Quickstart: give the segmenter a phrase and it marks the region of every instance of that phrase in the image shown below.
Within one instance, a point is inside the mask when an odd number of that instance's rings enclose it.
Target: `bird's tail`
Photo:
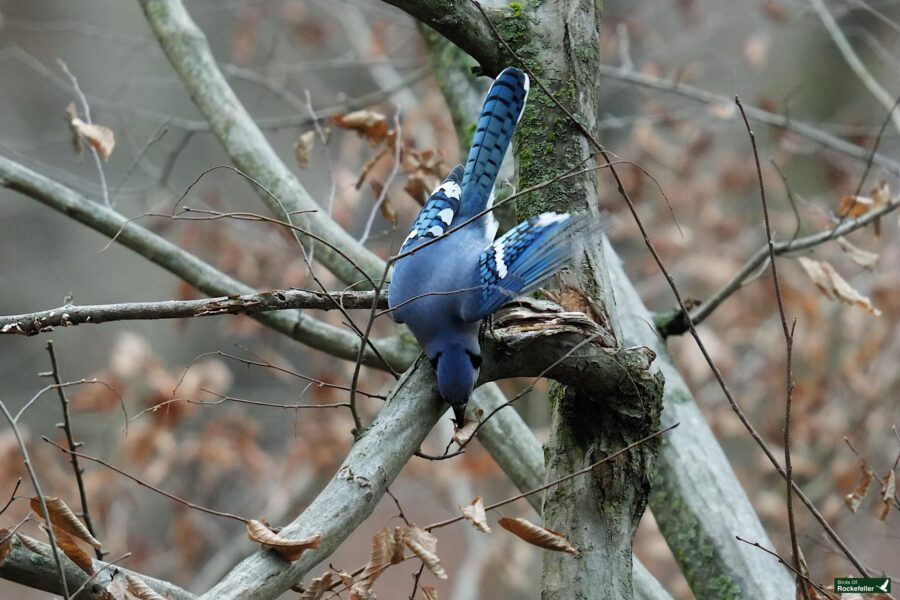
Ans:
[[[512,67],[506,67],[498,76],[491,87],[484,102],[465,167],[462,183],[463,197],[462,211],[467,216],[475,214],[485,208],[490,197],[499,169],[507,150],[516,126],[524,109],[529,88],[529,78],[522,70]]]

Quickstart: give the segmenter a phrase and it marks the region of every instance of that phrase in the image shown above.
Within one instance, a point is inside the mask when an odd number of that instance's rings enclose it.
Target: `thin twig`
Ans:
[[[387,197],[388,189],[392,184],[396,177],[399,171],[401,160],[401,145],[402,141],[401,136],[401,128],[399,114],[399,109],[398,107],[394,117],[394,135],[395,139],[394,158],[392,169],[387,178],[382,185],[381,189],[368,217],[362,234],[359,240],[360,245],[365,245],[370,236],[372,227],[376,216],[384,202],[388,201]]]
[[[592,471],[596,467],[617,457],[648,441],[672,430],[679,426],[680,421],[642,438],[615,452],[593,463],[582,469],[533,489],[484,507],[486,511],[498,508],[560,484]],[[446,520],[433,523],[423,528],[428,531],[446,526],[464,520],[464,516],[460,515]]]
[[[9,507],[16,498],[16,493],[21,485],[22,479],[21,477],[18,477],[11,494],[9,499],[0,511],[1,516]]]
[[[213,515],[239,521],[245,524],[249,522],[249,519],[231,513],[219,511],[201,506],[188,501],[156,487],[149,483],[101,459],[69,450],[46,437],[42,436],[43,441],[54,446],[63,452],[69,454],[73,454],[80,458],[100,464],[140,485],[172,500],[193,509]]]
[[[775,294],[786,347],[786,392],[785,415],[783,432],[784,446],[784,466],[786,486],[786,501],[794,571],[800,573],[800,558],[793,507],[793,484],[791,454],[791,408],[794,383],[792,377],[792,360],[793,336],[796,318],[791,327],[788,327],[782,294],[776,264],[774,249],[774,241],[769,214],[764,183],[755,135],[739,98],[735,96],[735,102],[742,116],[751,144],[756,169],[769,253],[769,262],[772,274]],[[804,600],[811,600],[806,586],[800,585]]]
[[[739,541],[757,548],[777,559],[780,563],[795,573],[797,577],[802,579],[814,587],[829,599],[834,598],[834,595],[829,592],[825,588],[811,580],[808,576],[803,574],[799,569],[791,565],[775,552],[764,547],[761,544],[744,539],[736,535],[735,538]],[[800,586],[804,593],[804,597],[808,599],[808,591],[805,586]]]
[[[71,451],[77,450],[82,444],[74,440],[69,411],[69,402],[62,384],[58,363],[52,339],[45,344],[50,357],[52,371],[51,372],[54,381],[57,385],[57,390],[62,407],[63,423],[57,426],[62,428],[65,434],[68,446]],[[81,514],[89,531],[94,538],[98,537],[89,512],[87,495],[83,479],[84,470],[80,466],[76,455],[72,454],[70,459],[74,472],[82,509]],[[98,559],[103,560],[104,554],[101,549],[95,547],[95,553]]]
[[[681,311],[686,317],[688,329],[731,407],[751,436],[781,476],[786,476],[783,469],[757,430],[750,422],[736,401],[721,372],[715,364],[696,330],[694,323],[678,288],[655,247],[615,167],[611,165],[609,154],[588,129],[565,108],[556,96],[551,93],[546,86],[503,38],[480,4],[475,0],[470,0],[481,13],[497,39],[528,73],[531,79],[566,116],[569,120],[603,156],[616,183],[618,193],[625,201],[642,236],[644,242],[671,289]],[[799,487],[794,483],[793,488],[827,534],[838,546],[847,558],[864,576],[868,576],[868,570],[847,546]]]
[[[4,402],[0,399],[0,409],[9,423],[15,436],[26,468],[39,501],[43,518],[45,522],[52,552],[59,576],[64,600],[69,600],[68,586],[63,565],[46,502],[28,453],[15,419],[11,415]]]
[[[88,585],[98,577],[105,571],[114,567],[118,563],[132,556],[132,552],[126,552],[126,553],[114,559],[107,562],[99,569],[98,569],[88,578],[73,592],[72,597],[77,598],[79,593]]]

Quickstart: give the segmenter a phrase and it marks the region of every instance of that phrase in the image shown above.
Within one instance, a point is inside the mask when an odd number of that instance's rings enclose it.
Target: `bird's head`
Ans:
[[[463,427],[465,407],[477,381],[482,358],[478,352],[454,345],[443,349],[430,356],[431,361],[435,369],[439,391],[443,399],[450,405],[454,412],[454,419],[458,427]]]

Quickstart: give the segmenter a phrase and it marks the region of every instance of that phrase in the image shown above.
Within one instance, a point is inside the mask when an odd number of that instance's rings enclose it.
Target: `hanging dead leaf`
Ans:
[[[274,549],[287,560],[292,562],[298,559],[305,550],[318,548],[321,539],[321,534],[316,534],[304,539],[290,539],[282,537],[277,534],[259,520],[249,520],[246,524],[249,540]]]
[[[420,173],[414,173],[408,177],[407,181],[403,189],[418,203],[423,206],[429,196],[429,191],[435,187],[432,180],[426,178],[426,176]]]
[[[521,518],[502,517],[497,521],[502,527],[527,542],[545,549],[564,552],[577,556],[580,552],[561,533],[543,528]]]
[[[371,180],[370,185],[376,198],[382,198],[382,202],[379,206],[379,210],[383,218],[395,225],[397,221],[397,215],[390,198],[387,194],[382,195],[384,192],[383,184],[376,180]]]
[[[82,570],[89,575],[94,575],[93,561],[89,554],[78,545],[74,537],[62,529],[54,525],[53,532],[57,547]],[[46,532],[46,527],[42,525],[41,528]]]
[[[440,563],[440,560],[436,554],[436,550],[437,538],[430,533],[420,528],[414,526],[406,529],[403,540],[406,545],[425,565],[438,579],[447,579],[448,577],[446,572]]]
[[[862,216],[874,207],[874,202],[872,198],[863,196],[846,195],[841,198],[838,211],[839,217],[845,217],[856,218]]]
[[[808,275],[823,294],[830,299],[836,299],[849,305],[861,307],[874,316],[879,316],[882,312],[874,307],[869,298],[862,295],[840,276],[828,262],[799,257],[798,261]]]
[[[475,433],[479,426],[483,415],[484,414],[482,409],[477,409],[475,412],[475,419],[465,421],[464,425],[455,432],[452,441],[461,446],[463,446],[467,444]]]
[[[324,596],[331,584],[333,576],[332,571],[328,571],[321,576],[312,580],[309,585],[301,595],[299,600],[321,600]]]
[[[873,202],[873,210],[889,205],[891,201],[890,189],[888,183],[882,179],[876,187],[871,190],[871,194]],[[874,231],[877,237],[881,235],[881,223],[879,218],[874,221]]]
[[[873,270],[879,258],[879,254],[863,250],[849,242],[849,241],[842,237],[837,240],[839,245],[848,257],[851,260],[856,264],[868,270]]]
[[[300,135],[296,141],[293,148],[296,160],[300,169],[306,169],[309,164],[310,155],[314,147],[316,134],[315,131],[309,131]]]
[[[886,520],[895,502],[896,483],[894,470],[892,467],[884,476],[881,483],[881,511],[879,517],[882,521]]]
[[[867,464],[860,462],[860,480],[855,489],[850,493],[845,495],[844,500],[851,512],[856,513],[862,501],[866,495],[869,487],[874,477],[874,473]]]
[[[384,141],[388,134],[387,118],[383,114],[369,110],[361,110],[341,115],[336,115],[331,118],[332,122],[339,127],[356,131],[361,136],[367,139],[373,147]]]
[[[438,600],[438,596],[437,592],[435,588],[431,586],[422,586],[421,589],[422,589],[425,600]]]
[[[486,519],[486,514],[482,498],[477,495],[469,506],[460,507],[463,516],[472,523],[475,528],[480,531],[486,533],[491,533],[491,530],[487,524]]]
[[[142,579],[133,575],[126,575],[125,577],[128,591],[140,600],[167,600],[155,591]]]
[[[391,151],[389,147],[385,147],[375,155],[367,160],[361,169],[360,173],[355,184],[355,188],[359,190],[374,167],[382,158],[388,155]]]
[[[67,112],[69,116],[69,123],[74,135],[74,142],[76,146],[76,152],[79,148],[79,141],[82,139],[97,151],[100,157],[105,161],[107,161],[115,146],[115,137],[113,132],[110,128],[100,125],[87,123],[77,116],[77,114],[74,103],[70,103],[67,108]]]
[[[49,513],[49,517],[52,525],[64,530],[68,533],[98,549],[102,549],[102,545],[90,532],[87,528],[76,516],[63,500],[57,497],[45,497],[45,502]],[[41,506],[40,497],[36,496],[30,499],[30,507],[33,512],[40,516],[44,516]]]
[[[355,584],[350,590],[350,600],[378,600],[375,594],[372,590],[360,585],[361,584]]]
[[[360,592],[368,592],[376,580],[389,565],[400,563],[403,559],[403,551],[402,540],[403,532],[401,528],[385,528],[377,532],[372,539],[370,557],[359,579],[353,587],[358,587]]]

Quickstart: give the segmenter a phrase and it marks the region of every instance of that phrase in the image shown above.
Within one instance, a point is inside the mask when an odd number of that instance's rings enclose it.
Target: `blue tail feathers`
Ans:
[[[409,234],[401,248],[401,252],[408,250],[419,240],[441,236],[448,229],[455,215],[459,212],[463,169],[461,165],[457,165],[432,194],[425,203],[412,226]]]
[[[462,209],[466,215],[474,214],[484,209],[488,201],[501,164],[506,153],[514,131],[524,109],[529,87],[529,77],[521,70],[513,67],[507,67],[498,76],[487,94],[476,128],[461,184],[464,192]]]

